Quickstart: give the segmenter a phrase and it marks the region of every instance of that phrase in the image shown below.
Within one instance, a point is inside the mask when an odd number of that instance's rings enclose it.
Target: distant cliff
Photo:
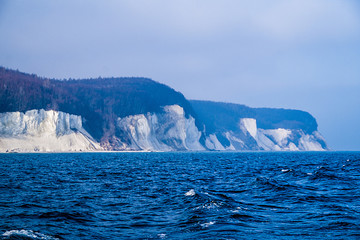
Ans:
[[[327,146],[325,140],[317,130],[317,123],[314,117],[305,111],[282,109],[260,108],[252,108],[239,104],[192,100],[190,102],[199,119],[203,124],[205,135],[207,136],[205,145],[208,149],[221,150],[227,149],[232,150],[326,150]]]
[[[317,121],[308,113],[296,110],[257,108],[250,108],[243,105],[202,101],[189,101],[180,93],[165,85],[146,78],[105,78],[74,80],[59,80],[44,78],[0,67],[0,151],[73,151],[118,150],[172,151],[179,150],[322,150],[327,149],[325,141],[317,131]]]

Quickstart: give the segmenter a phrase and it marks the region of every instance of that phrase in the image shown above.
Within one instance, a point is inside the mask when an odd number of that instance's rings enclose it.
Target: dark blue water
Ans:
[[[325,153],[90,153],[68,154],[0,154],[0,239],[360,239],[360,152],[327,152]]]

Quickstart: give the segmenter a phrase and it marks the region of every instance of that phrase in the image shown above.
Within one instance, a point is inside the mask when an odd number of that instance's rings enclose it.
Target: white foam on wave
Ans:
[[[32,231],[33,230],[27,230],[21,229],[23,230],[14,230],[6,231],[6,232],[2,234],[2,236],[7,237],[26,237],[34,239],[54,240],[60,240],[57,238],[55,238],[47,235]]]
[[[194,189],[193,189],[189,190],[189,191],[185,193],[185,196],[194,196],[196,194]]]
[[[160,239],[164,239],[167,238],[167,235],[163,233],[157,235]]]
[[[209,203],[206,203],[201,206],[194,208],[197,209],[214,209],[219,208],[224,204],[221,202],[210,201]]]
[[[199,224],[203,227],[206,228],[216,223],[216,221],[211,221],[207,223]]]

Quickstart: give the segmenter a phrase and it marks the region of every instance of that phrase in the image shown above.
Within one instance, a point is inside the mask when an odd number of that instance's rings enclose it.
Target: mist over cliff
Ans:
[[[30,136],[46,139],[46,133],[53,133],[51,142],[65,135],[78,136],[75,134],[84,134],[80,145],[71,137],[67,140],[63,138],[61,144],[67,145],[66,141],[74,142],[67,150],[137,150],[160,151],[187,150],[318,150],[327,149],[325,141],[317,131],[317,122],[309,113],[297,110],[258,108],[251,108],[244,105],[203,101],[188,101],[182,94],[167,86],[147,78],[137,78],[133,77],[59,80],[40,77],[0,67],[0,150],[9,150],[9,143],[18,144],[21,151],[21,143],[30,141]],[[58,116],[73,116],[68,119],[77,119],[77,127],[72,127]],[[51,147],[42,147],[40,142],[33,148],[42,151],[52,151]],[[12,131],[10,126],[16,128],[16,134],[8,134]],[[27,151],[31,151],[32,145],[28,145]],[[43,131],[39,130],[40,126],[46,126]],[[34,129],[29,136],[28,128]]]

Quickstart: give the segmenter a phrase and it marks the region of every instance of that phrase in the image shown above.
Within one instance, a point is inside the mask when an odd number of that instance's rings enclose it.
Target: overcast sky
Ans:
[[[275,107],[307,110],[317,119],[320,130],[333,150],[360,150],[360,1],[354,0],[217,0],[120,0],[114,1],[68,0],[0,0],[0,65],[21,71],[54,78],[71,78],[119,76],[144,76],[166,84],[181,92],[189,99],[202,99],[240,103],[255,107]]]

